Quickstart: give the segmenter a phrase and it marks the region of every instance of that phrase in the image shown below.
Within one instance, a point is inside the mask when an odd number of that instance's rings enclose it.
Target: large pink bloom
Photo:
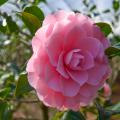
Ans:
[[[81,14],[75,14],[72,12],[59,11],[52,15],[48,15],[45,19],[42,26],[36,33],[32,41],[33,54],[29,61],[27,65],[28,79],[31,86],[35,89],[40,100],[46,105],[51,107],[55,107],[61,110],[66,109],[78,110],[82,106],[87,105],[95,98],[97,94],[97,90],[101,88],[108,77],[110,75],[111,71],[110,67],[109,67],[107,58],[104,53],[104,51],[109,45],[108,41],[98,27],[94,23],[90,18]]]

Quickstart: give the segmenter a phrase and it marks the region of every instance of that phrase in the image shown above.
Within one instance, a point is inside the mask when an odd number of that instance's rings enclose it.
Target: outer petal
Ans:
[[[69,12],[69,13],[65,11],[61,10],[51,15],[46,16],[44,22],[43,20],[43,25],[52,24],[57,23],[55,22],[61,21],[67,19],[69,20],[68,17],[73,16],[71,17],[75,16],[73,12]]]
[[[88,71],[88,79],[87,83],[91,84],[92,85],[97,85],[103,77],[105,75],[107,68],[108,67],[104,64],[102,64],[96,63],[94,68],[93,68],[89,70]]]
[[[109,47],[110,46],[110,42],[106,39],[104,35],[101,31],[99,27],[95,25],[92,26],[93,30],[93,37],[94,37],[100,40],[101,43],[103,44],[104,48],[105,49]]]
[[[58,107],[56,108],[61,109],[63,105],[64,101],[64,97],[61,93],[57,92],[56,92],[51,89],[41,80],[40,79],[37,85],[36,91],[38,96],[41,101],[43,101],[44,104],[48,106],[54,107]]]
[[[85,97],[89,97],[95,95],[96,95],[98,88],[95,86],[90,85],[86,83],[86,85],[85,83],[82,87],[81,85],[80,91],[80,95],[84,96]]]

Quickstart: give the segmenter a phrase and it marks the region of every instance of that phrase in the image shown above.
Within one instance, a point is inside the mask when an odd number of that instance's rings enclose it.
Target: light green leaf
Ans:
[[[103,22],[99,22],[95,24],[101,29],[101,31],[105,34],[103,35],[108,36],[111,32],[112,34],[112,29],[110,25],[107,23]]]
[[[27,76],[24,72],[24,74],[21,74],[18,80],[15,92],[15,96],[18,97],[22,95],[31,91],[32,90],[34,89],[29,85],[27,78]]]

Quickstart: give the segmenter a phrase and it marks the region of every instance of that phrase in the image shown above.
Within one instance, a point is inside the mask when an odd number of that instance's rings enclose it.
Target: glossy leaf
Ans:
[[[111,27],[108,23],[103,22],[99,22],[95,24],[101,29],[102,33],[103,32],[105,36],[107,36],[112,32],[112,28]]]
[[[44,18],[44,16],[42,12],[39,8],[35,6],[30,6],[32,7],[28,7],[20,14],[22,15],[22,19],[25,24],[33,35],[34,35],[34,34],[39,27],[40,29],[40,27],[42,24],[42,22]]]
[[[25,12],[29,13],[35,16],[41,21],[45,20],[44,19],[44,15],[41,9],[36,6],[29,6],[31,7],[26,7],[24,11]]]
[[[0,5],[2,5],[8,1],[9,0],[0,0]]]
[[[34,89],[29,85],[27,78],[27,75],[25,74],[21,74],[18,80],[15,92],[15,96],[18,97],[22,95],[31,91],[32,90]]]
[[[116,44],[116,45],[110,47],[106,49],[105,53],[107,54],[105,55],[109,55],[107,56],[111,58],[115,56],[120,56],[120,44]]]
[[[66,112],[65,112],[62,118],[60,119],[63,120],[85,120],[84,115],[83,117],[82,113],[78,112],[75,112],[71,110]]]

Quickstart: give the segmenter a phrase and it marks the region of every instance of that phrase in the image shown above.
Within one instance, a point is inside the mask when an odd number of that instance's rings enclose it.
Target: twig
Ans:
[[[6,99],[4,100],[0,100],[1,101],[12,102],[25,103],[29,103],[27,104],[32,103],[39,103],[41,101],[37,100],[30,100],[18,99]]]

